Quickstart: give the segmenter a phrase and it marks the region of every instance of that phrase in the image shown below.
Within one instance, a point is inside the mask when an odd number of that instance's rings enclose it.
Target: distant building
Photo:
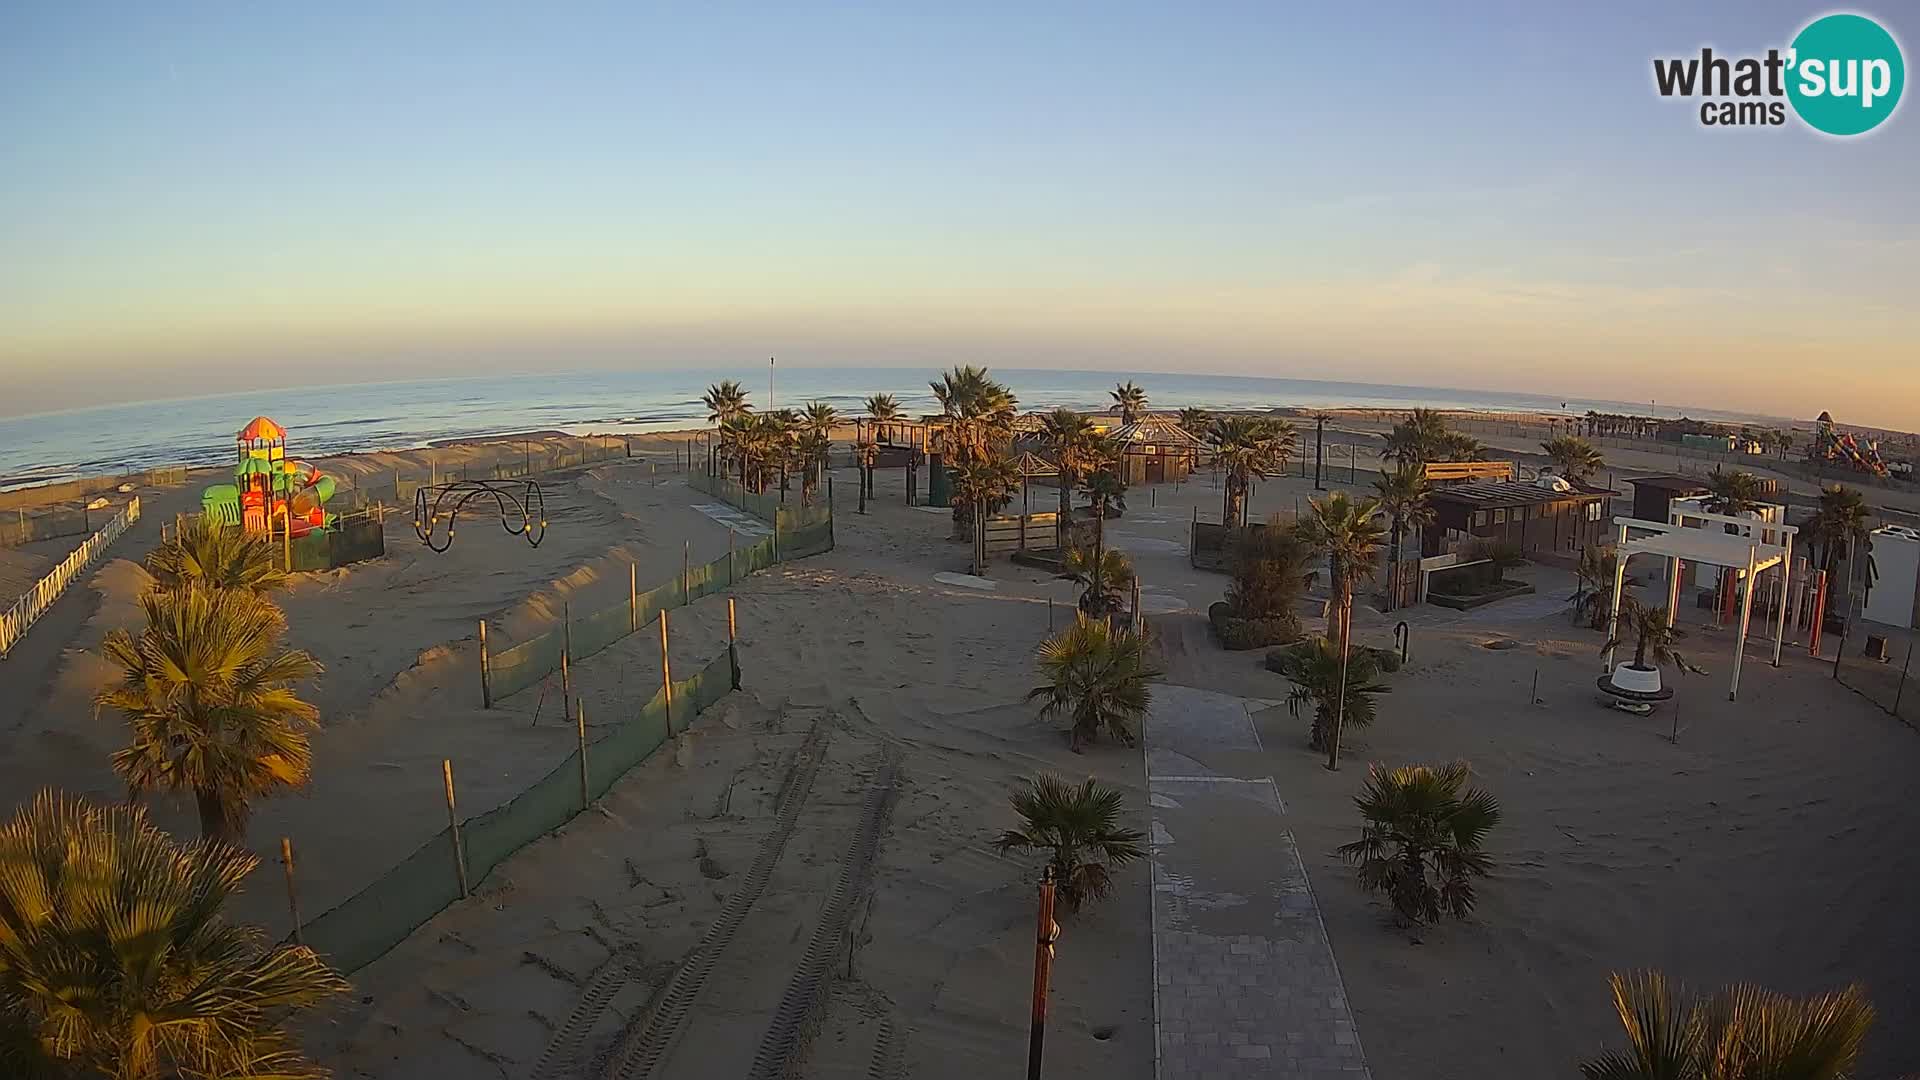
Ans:
[[[1423,531],[1423,556],[1433,556],[1456,550],[1472,542],[1515,544],[1528,558],[1560,561],[1576,558],[1584,547],[1605,542],[1611,527],[1608,505],[1615,491],[1576,483],[1548,474],[1534,481],[1487,481],[1466,483],[1435,489],[1429,498],[1436,517],[1433,526]]]

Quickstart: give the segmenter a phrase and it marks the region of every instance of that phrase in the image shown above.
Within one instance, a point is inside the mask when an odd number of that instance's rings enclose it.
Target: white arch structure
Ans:
[[[1781,569],[1775,580],[1776,621],[1772,663],[1779,666],[1783,646],[1793,541],[1798,527],[1753,518],[1693,511],[1676,511],[1670,523],[1623,517],[1613,519],[1618,527],[1616,572],[1608,620],[1609,642],[1616,637],[1627,562],[1632,555],[1656,555],[1668,559],[1668,625],[1676,619],[1679,587],[1678,570],[1681,561],[1729,567],[1744,572],[1747,585],[1744,591],[1728,700],[1736,700],[1757,575],[1776,566]],[[1737,526],[1739,531],[1689,525],[1693,522]],[[1606,651],[1604,671],[1613,671],[1615,649]],[[1782,540],[1779,544],[1766,542],[1776,535]]]

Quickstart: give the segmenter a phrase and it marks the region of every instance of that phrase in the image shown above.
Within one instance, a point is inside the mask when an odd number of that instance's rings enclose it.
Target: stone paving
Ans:
[[[1156,685],[1152,714],[1145,728],[1151,813],[1154,960],[1158,1043],[1156,1074],[1161,1080],[1224,1080],[1252,1076],[1324,1080],[1370,1080],[1341,978],[1272,778],[1234,775],[1257,767],[1260,745],[1244,699],[1185,687]]]

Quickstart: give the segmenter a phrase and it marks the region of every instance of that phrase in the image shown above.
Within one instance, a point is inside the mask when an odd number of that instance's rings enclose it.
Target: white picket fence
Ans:
[[[0,658],[5,658],[13,647],[77,577],[89,567],[140,515],[140,500],[136,495],[125,508],[45,576],[0,617]]]

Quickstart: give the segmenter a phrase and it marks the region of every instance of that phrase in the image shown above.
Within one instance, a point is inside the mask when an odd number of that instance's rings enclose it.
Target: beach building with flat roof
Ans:
[[[1435,556],[1452,551],[1469,542],[1507,543],[1516,545],[1529,559],[1576,559],[1587,545],[1604,542],[1608,532],[1608,501],[1617,493],[1610,489],[1594,487],[1549,475],[1533,481],[1479,481],[1436,488],[1429,498],[1436,517],[1433,525],[1423,531],[1422,556]]]

